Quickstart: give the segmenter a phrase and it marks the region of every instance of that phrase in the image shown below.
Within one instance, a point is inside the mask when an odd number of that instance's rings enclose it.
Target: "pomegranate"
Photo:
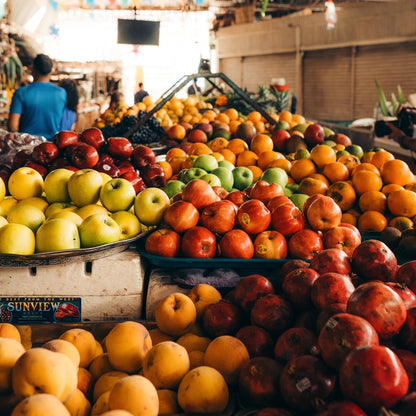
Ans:
[[[335,369],[339,369],[344,359],[353,349],[362,347],[379,345],[379,339],[377,333],[370,323],[362,317],[346,313],[340,313],[331,317],[326,323],[319,334],[318,341],[319,346],[323,360],[331,367]]]
[[[240,328],[237,332],[235,336],[242,341],[245,345],[249,353],[250,358],[253,358],[257,356],[273,357],[273,348],[274,343],[269,333],[265,329],[258,326],[252,325],[248,325]]]
[[[314,415],[316,416],[367,416],[367,414],[356,404],[351,401],[343,400],[335,401],[328,404],[325,409]]]
[[[275,359],[284,364],[294,358],[299,356],[308,354],[313,355],[318,355],[319,353],[318,340],[316,335],[311,331],[305,328],[298,327],[294,327],[287,330],[279,336],[275,345],[274,352]]]
[[[287,410],[279,408],[274,408],[268,407],[263,409],[262,409],[255,413],[253,416],[292,416],[292,413]]]
[[[398,337],[400,346],[406,349],[408,349],[416,353],[416,308],[412,308],[407,311],[407,315],[404,323],[401,329]]]
[[[392,281],[406,284],[412,292],[416,292],[416,260],[412,260],[402,264],[398,267],[396,272],[392,280]]]
[[[255,303],[251,311],[250,318],[252,325],[257,325],[264,328],[273,336],[278,336],[292,325],[294,318],[293,308],[290,302],[282,296],[274,294],[268,294],[258,299]]]
[[[407,312],[404,302],[396,292],[384,283],[380,281],[371,281],[362,284],[356,288],[350,297],[347,304],[347,312],[356,315],[360,316],[367,320],[374,327],[378,334],[380,339],[388,339],[397,334],[406,320]]]
[[[279,382],[283,367],[281,364],[277,363],[274,359],[266,357],[255,357],[251,359],[241,368],[238,381],[238,389],[241,399],[245,406],[251,406],[256,407],[277,405],[281,401],[281,397],[279,389]]]
[[[416,353],[403,349],[395,349],[394,351],[400,360],[402,364],[406,371],[409,378],[409,392],[416,391]]]
[[[280,380],[280,388],[283,399],[289,407],[299,411],[308,412],[319,409],[331,396],[334,391],[336,382],[336,377],[330,368],[326,365],[322,359],[316,356],[308,355],[303,355],[290,360],[284,367]]]
[[[374,280],[391,281],[395,274],[397,267],[397,259],[394,253],[386,244],[379,240],[373,239],[368,239],[357,246],[351,257],[351,261],[352,271],[360,276],[364,280]]]
[[[311,299],[313,303],[318,310],[322,310],[334,303],[346,304],[349,298],[356,288],[353,285],[349,276],[333,272],[326,272],[328,273],[321,274],[319,278],[314,281],[311,290]]]
[[[341,390],[344,395],[355,402],[366,410],[375,410],[383,406],[388,408],[396,404],[408,392],[409,380],[404,368],[396,354],[390,348],[380,345],[363,348],[358,348],[351,351],[344,360],[339,371],[339,381]]]
[[[284,262],[278,274],[278,278],[276,282],[275,283],[276,288],[280,290],[281,288],[282,290],[282,284],[286,275],[293,270],[300,268],[309,268],[310,263],[300,259],[295,259]]]
[[[315,333],[316,331],[317,311],[313,308],[310,309],[302,312],[301,312],[296,315],[296,318],[294,323],[293,326],[296,327],[306,328],[310,330]]]
[[[321,310],[318,315],[316,321],[315,326],[316,332],[318,335],[328,320],[329,319],[333,316],[339,313],[346,312],[346,304],[334,303],[332,304],[326,308]]]
[[[328,272],[333,272],[348,275],[351,271],[351,266],[349,257],[343,250],[335,248],[328,248],[330,249],[325,249],[315,254],[310,263],[310,267],[315,270],[321,275]]]
[[[296,309],[302,310],[309,309],[312,305],[310,293],[313,284],[319,277],[319,273],[315,270],[311,268],[298,268],[288,273],[283,280],[282,289],[285,294],[292,303]]]
[[[397,293],[399,294],[403,301],[407,310],[411,308],[416,307],[416,295],[405,283],[391,282],[386,282],[386,286],[387,285],[391,288]]]

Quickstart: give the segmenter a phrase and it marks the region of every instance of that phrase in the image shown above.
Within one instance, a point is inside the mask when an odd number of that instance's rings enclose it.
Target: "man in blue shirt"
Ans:
[[[49,140],[60,130],[61,121],[67,98],[66,90],[51,83],[50,80],[52,74],[53,62],[49,56],[42,54],[38,54],[35,58],[33,64],[33,70],[34,82],[26,86],[18,88],[14,93],[9,113],[9,130],[12,132],[23,132],[38,136],[42,136]]]

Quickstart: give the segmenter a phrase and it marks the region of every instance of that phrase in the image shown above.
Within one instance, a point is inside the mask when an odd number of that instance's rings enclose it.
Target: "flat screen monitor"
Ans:
[[[160,22],[158,21],[137,20],[127,19],[118,19],[118,38],[117,42],[121,44],[128,44],[151,45],[159,45],[159,38]]]

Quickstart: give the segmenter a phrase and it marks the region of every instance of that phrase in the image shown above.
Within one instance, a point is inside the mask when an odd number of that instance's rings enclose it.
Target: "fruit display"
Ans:
[[[416,305],[414,259],[399,266],[393,253],[382,241],[369,239],[359,244],[351,257],[338,248],[321,250],[310,263],[291,259],[280,272],[272,271],[268,275],[243,273],[233,289],[220,289],[206,283],[197,284],[182,292],[174,291],[159,298],[155,306],[154,322],[118,321],[100,338],[80,326],[62,327],[55,338],[24,348],[18,327],[8,323],[0,323],[0,347],[4,373],[0,398],[3,414],[14,416],[24,414],[101,415],[109,414],[140,415],[198,414],[221,415],[244,414],[251,415],[320,416],[338,414],[377,416],[383,414],[407,416],[415,412],[414,391],[414,369],[415,351],[414,328]]]

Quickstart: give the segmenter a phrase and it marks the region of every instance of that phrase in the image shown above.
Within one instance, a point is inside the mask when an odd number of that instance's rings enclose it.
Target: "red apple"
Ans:
[[[56,169],[60,168],[64,168],[66,166],[70,163],[65,157],[58,157],[51,161],[51,162],[48,166],[48,170],[49,172]]]
[[[147,165],[143,167],[140,171],[140,175],[144,182],[147,187],[152,187],[163,188],[166,183],[166,178],[164,169],[158,164],[153,164],[151,165]]]
[[[137,171],[129,171],[125,173],[124,173],[118,177],[128,180],[133,186],[135,190],[136,194],[137,194],[141,191],[146,188],[146,186],[142,178]]]
[[[258,180],[253,186],[250,193],[250,197],[253,199],[257,199],[262,201],[263,203],[267,205],[269,201],[275,197],[284,195],[283,189],[280,184],[274,183],[270,183],[263,180]]]
[[[228,195],[228,191],[224,188],[221,186],[212,186],[212,188],[216,194],[220,197],[221,200],[226,199],[227,195]]]
[[[211,231],[206,228],[202,226],[196,226],[189,229],[184,233],[182,237],[181,248],[182,253],[184,257],[195,258],[211,258],[215,257],[217,245],[215,235]]]
[[[201,212],[201,221],[203,226],[207,228],[214,233],[223,234],[233,229],[236,223],[237,211],[237,206],[230,201],[226,200],[219,200],[221,201],[214,202],[206,206]]]
[[[211,137],[213,133],[213,125],[209,123],[199,122],[197,124],[196,122],[193,126],[194,129],[198,129],[204,131],[207,136],[208,141]]]
[[[116,163],[113,157],[106,153],[100,152],[99,161],[100,162],[106,162],[110,164],[115,165]]]
[[[31,159],[35,162],[39,164],[43,165],[47,167],[52,161],[58,157],[59,151],[58,147],[54,143],[50,142],[42,142],[34,147],[32,152]]]
[[[34,169],[40,173],[43,178],[45,178],[48,172],[48,170],[45,166],[35,162],[31,160],[27,160],[24,166]]]
[[[193,129],[187,134],[186,138],[188,142],[194,143],[198,142],[205,143],[208,141],[207,134],[203,131],[199,129]]]
[[[335,133],[330,137],[331,141],[332,139],[335,143],[343,145],[346,147],[352,145],[352,141],[350,137],[342,133]]]
[[[190,202],[199,210],[201,210],[208,205],[221,199],[218,196],[207,182],[201,179],[193,179],[186,184],[182,191],[182,199],[186,201]]]
[[[320,275],[324,273],[331,272],[347,275],[351,274],[351,264],[350,259],[346,253],[342,250],[337,248],[331,248],[329,249],[325,249],[315,254],[312,259],[310,263],[310,267],[318,272]]]
[[[286,143],[287,141],[290,137],[290,133],[286,130],[280,129],[274,130],[271,137],[276,151],[286,153]]]
[[[101,149],[105,142],[105,139],[103,134],[101,130],[95,127],[91,127],[84,130],[79,137],[80,141],[94,147],[98,150]]]
[[[187,154],[190,154],[190,150],[193,145],[193,142],[186,141],[182,141],[180,144],[180,148],[184,150]]]
[[[72,144],[60,149],[60,155],[70,161],[72,160],[72,156],[75,149],[81,144],[83,143],[79,142],[78,143]]]
[[[237,220],[240,227],[249,234],[257,234],[267,229],[270,223],[271,219],[271,213],[263,202],[257,199],[252,199],[245,202],[238,208],[237,215]]]
[[[234,229],[224,234],[219,243],[220,253],[222,257],[228,258],[249,259],[253,257],[254,253],[254,245],[250,237],[244,230],[238,229]]]
[[[161,228],[154,231],[147,236],[145,244],[145,251],[150,254],[166,257],[175,257],[179,255],[180,249],[180,235],[176,232],[170,229]]]
[[[198,224],[199,216],[199,211],[189,202],[181,200],[173,203],[165,210],[163,217],[164,222],[168,225],[175,231],[179,233],[182,233]]]
[[[322,194],[316,194],[309,196],[305,201],[302,210],[302,211],[306,219],[307,215],[307,211],[312,202],[324,195]]]
[[[228,194],[226,197],[226,199],[231,201],[237,205],[239,207],[244,202],[248,200],[249,200],[249,198],[244,191],[236,190],[228,193]]]
[[[294,205],[293,201],[288,197],[285,195],[280,195],[273,198],[267,203],[267,207],[271,212],[276,208],[280,206],[285,204],[289,204]]]
[[[298,258],[306,260],[311,260],[316,253],[324,249],[323,239],[322,241],[321,235],[314,231],[309,229],[302,229],[293,234],[289,239],[288,244],[288,248],[289,256],[293,258]]]
[[[326,231],[323,236],[323,243],[325,248],[338,248],[346,252],[349,257],[351,257],[355,249],[361,242],[361,235],[353,229],[349,227],[339,225]]]
[[[73,131],[67,131],[63,130],[58,132],[53,136],[52,141],[56,146],[60,149],[64,148],[70,145],[78,144],[79,142],[79,134]]]
[[[258,234],[255,238],[253,243],[255,252],[254,253],[254,258],[267,259],[284,259],[287,257],[288,249],[286,238],[280,232],[273,230],[267,230]]]
[[[22,149],[18,151],[15,155],[13,159],[13,163],[12,165],[13,169],[17,169],[25,165],[26,161],[31,160],[32,150],[32,148],[28,149]]]
[[[115,165],[118,167],[119,171],[119,176],[127,172],[131,171],[135,171],[135,169],[132,163],[127,160],[123,160],[119,162]]]
[[[120,171],[118,167],[113,163],[104,161],[100,159],[94,167],[94,169],[100,172],[106,173],[107,174],[113,178],[117,177],[120,175]]]
[[[310,226],[314,231],[324,231],[334,227],[338,226],[341,221],[342,217],[342,211],[338,204],[330,196],[323,195],[311,203],[307,209],[307,219]]]
[[[73,150],[71,160],[72,163],[76,168],[81,169],[93,168],[97,163],[99,159],[99,154],[96,148],[92,146],[85,143],[81,143]]]
[[[304,134],[304,139],[308,146],[312,147],[318,144],[320,144],[324,142],[325,138],[325,132],[322,126],[318,124],[311,124],[305,129]]]
[[[292,235],[296,232],[304,228],[305,223],[305,219],[303,214],[301,210],[293,204],[284,204],[274,209],[271,214],[271,220],[272,228],[277,231],[281,232],[286,238]]]
[[[106,147],[107,153],[111,155],[113,158],[121,160],[126,160],[130,158],[133,152],[133,147],[131,143],[127,138],[121,137],[110,137],[107,141]]]
[[[134,148],[134,149],[131,155],[131,160],[135,168],[139,170],[145,166],[155,164],[156,158],[156,157],[153,151],[150,147],[143,145],[139,145]]]
[[[270,335],[265,329],[255,325],[248,325],[240,328],[235,336],[243,342],[247,349],[249,353],[250,358],[258,356],[273,357],[274,344],[273,340]]]

